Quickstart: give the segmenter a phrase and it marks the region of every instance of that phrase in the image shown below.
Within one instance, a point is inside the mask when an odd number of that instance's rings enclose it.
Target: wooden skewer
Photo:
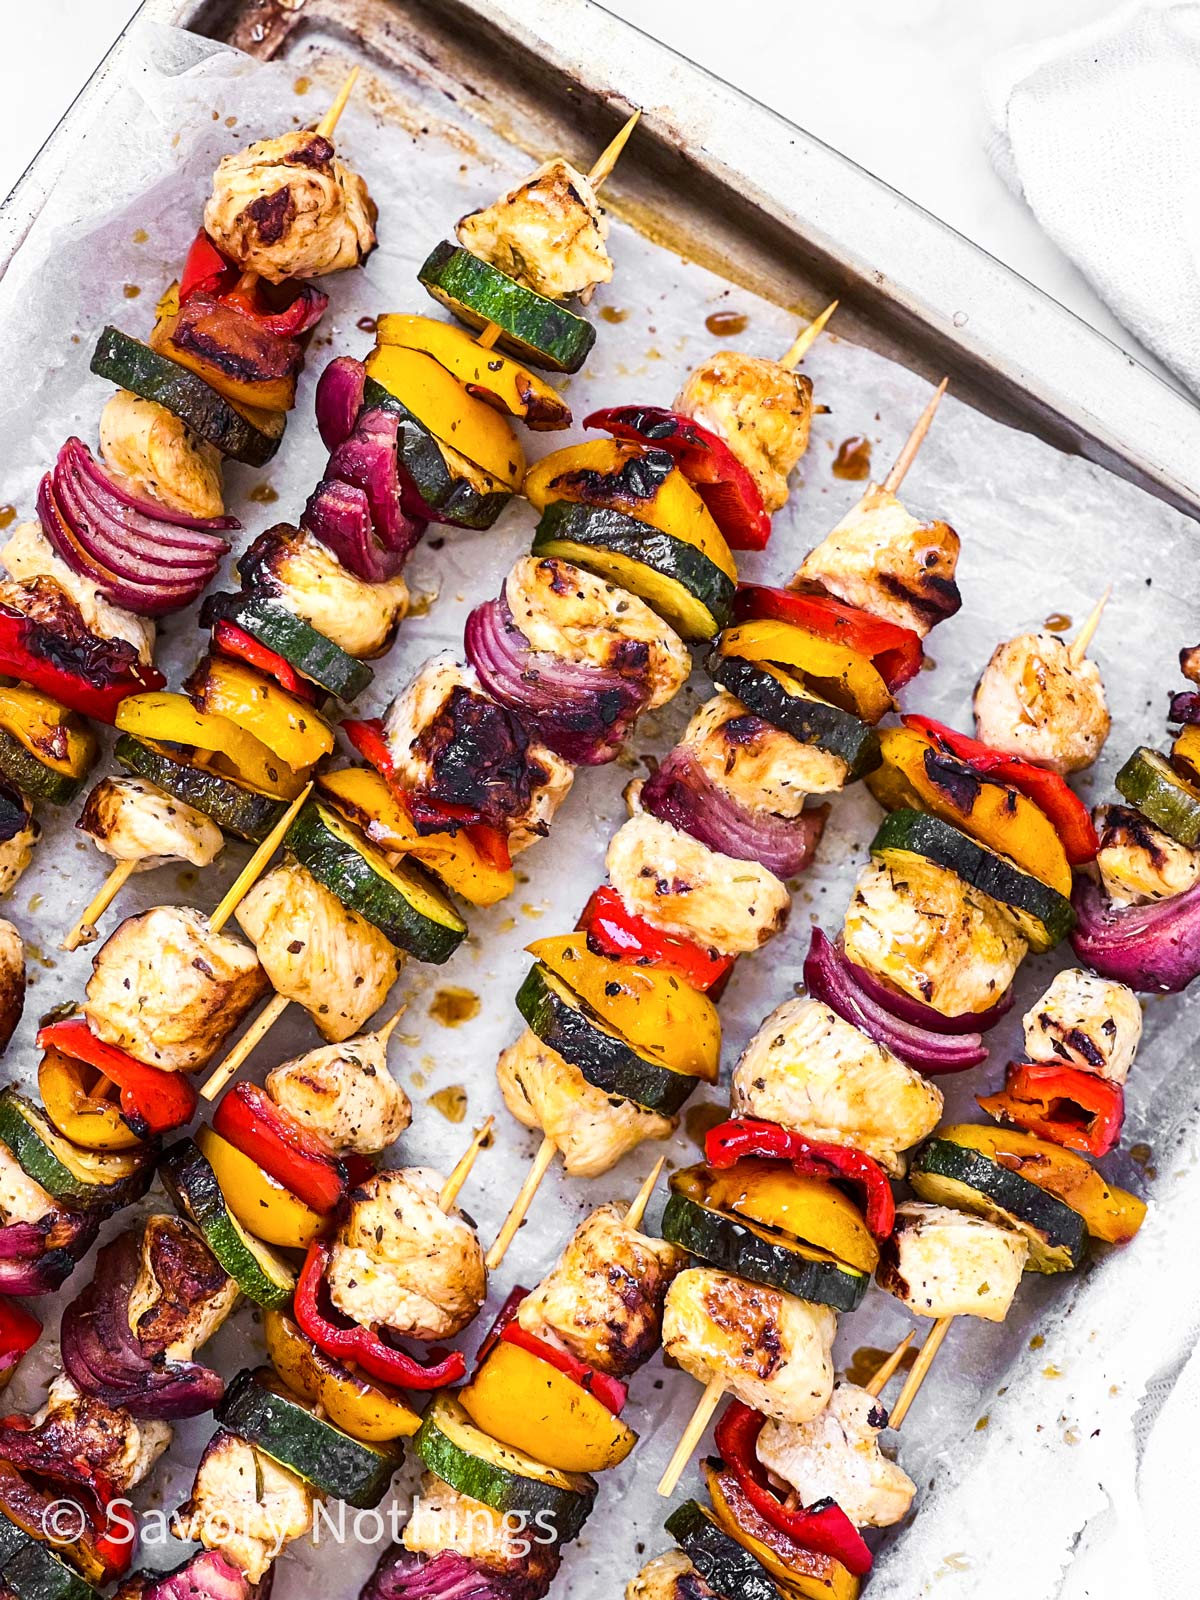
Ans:
[[[402,1017],[406,1014],[408,1004],[402,1003],[385,1023],[375,1032],[375,1036],[386,1049],[391,1036]]]
[[[642,114],[640,108],[635,110],[593,164],[587,176],[592,188],[599,188],[611,174],[625,146],[632,134]]]
[[[545,1136],[535,1156],[528,1173],[516,1197],[501,1229],[485,1258],[488,1270],[493,1272],[503,1259],[524,1218],[540,1184],[558,1152],[557,1146],[549,1136]]]
[[[665,1498],[672,1494],[683,1471],[691,1458],[725,1391],[725,1384],[723,1378],[715,1377],[708,1382],[685,1430],[657,1487],[657,1493]]]
[[[331,137],[352,93],[361,71],[360,66],[354,66],[347,76],[330,106],[316,127],[316,132],[327,139]]]
[[[638,1228],[644,1216],[645,1210],[664,1167],[666,1159],[665,1154],[657,1162],[645,1180],[627,1211],[623,1220],[630,1229]]]
[[[1070,646],[1068,654],[1069,663],[1072,668],[1077,668],[1085,658],[1088,647],[1098,628],[1104,611],[1113,593],[1113,584],[1110,583]]]
[[[900,1366],[903,1358],[914,1338],[914,1332],[910,1329],[893,1351],[880,1366],[872,1377],[864,1387],[865,1391],[875,1397],[879,1396],[890,1379]]]
[[[801,330],[791,346],[780,359],[780,364],[789,369],[794,369],[817,340],[839,305],[839,300],[834,300],[811,322]]]
[[[209,931],[215,933],[220,931],[271,859],[312,790],[314,784],[310,781],[290,805],[281,819],[256,849],[223,898],[209,920]]]
[[[931,425],[938,407],[947,389],[949,380],[946,376],[939,385],[921,415],[901,450],[883,485],[883,492],[895,494],[911,466]]]
[[[93,942],[97,936],[96,924],[120,891],[139,863],[135,860],[117,860],[99,889],[60,944],[60,948],[65,951],[74,951],[79,945]]]
[[[440,1191],[438,1201],[439,1208],[448,1214],[465,1183],[480,1152],[484,1148],[493,1127],[494,1117],[490,1114],[476,1131],[470,1144],[459,1159]]]
[[[896,1404],[890,1413],[890,1425],[894,1430],[900,1427],[912,1404],[954,1319],[951,1315],[937,1319],[907,1377]]]
[[[255,1020],[202,1086],[200,1093],[205,1099],[210,1101],[216,1097],[282,1015],[290,1003],[287,997],[277,992],[258,1015]]]

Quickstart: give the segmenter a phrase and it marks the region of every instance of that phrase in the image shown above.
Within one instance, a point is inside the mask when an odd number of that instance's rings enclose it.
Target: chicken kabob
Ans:
[[[322,711],[327,700],[351,701],[373,680],[367,662],[388,650],[410,598],[400,570],[429,522],[484,529],[497,519],[520,482],[525,460],[509,418],[538,430],[569,426],[572,414],[557,393],[522,362],[574,371],[595,337],[591,324],[480,259],[478,266],[497,301],[497,317],[519,331],[537,312],[548,329],[544,351],[530,335],[519,361],[495,345],[513,342],[498,321],[482,340],[434,318],[386,317],[369,379],[362,363],[338,357],[325,369],[317,390],[318,423],[332,455],[297,527],[282,523],[260,536],[238,562],[242,593],[215,596],[200,618],[212,631],[212,648],[178,694],[140,697],[122,710],[116,756],[132,777],[104,779],[90,797],[78,824],[116,864],[63,943],[70,949],[88,937],[131,873],[174,859],[207,866],[223,846],[223,836],[257,840],[334,743]],[[594,188],[608,176],[637,118],[633,118],[584,177],[563,161],[551,162],[486,212],[515,232],[542,219],[541,262],[547,272],[556,254],[578,250],[592,275],[579,289],[613,276]],[[269,253],[282,272],[281,251],[307,261],[323,218],[305,201]],[[569,360],[550,332],[570,323],[579,346]],[[199,292],[200,268],[181,289],[187,306]]]
[[[758,949],[784,925],[790,904],[784,880],[805,868],[816,846],[826,813],[806,806],[807,795],[835,792],[880,760],[875,724],[892,705],[892,693],[920,669],[923,635],[960,604],[954,574],[960,540],[944,522],[924,523],[906,510],[896,495],[945,390],[935,393],[883,486],[873,485],[830,535],[807,556],[789,589],[739,589],[734,614],[745,619],[723,633],[708,664],[720,691],[695,714],[683,739],[646,783],[631,792],[634,814],[609,843],[608,880],[590,899],[575,934],[539,941],[529,948],[537,959],[516,1000],[528,1028],[500,1058],[497,1071],[506,1104],[521,1123],[543,1131],[542,1145],[488,1258],[494,1268],[511,1242],[542,1178],[560,1151],[567,1175],[598,1176],[643,1139],[670,1137],[680,1108],[699,1081],[716,1081],[721,1030],[713,999],[738,955]]]

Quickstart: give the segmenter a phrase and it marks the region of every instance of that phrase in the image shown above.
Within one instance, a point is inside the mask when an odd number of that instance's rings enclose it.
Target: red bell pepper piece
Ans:
[[[291,663],[268,648],[235,624],[219,618],[214,625],[212,635],[214,647],[222,654],[244,662],[269,676],[291,694],[311,704],[316,704],[317,694],[314,686],[297,672]]]
[[[239,268],[218,249],[202,227],[189,248],[179,282],[179,299],[181,304],[198,292],[215,295],[235,283],[239,275]]]
[[[561,1372],[583,1389],[591,1393],[615,1416],[619,1415],[627,1399],[627,1386],[619,1380],[578,1359],[569,1352],[561,1349],[527,1331],[514,1319],[508,1322],[500,1333],[500,1342],[508,1342],[526,1350]]]
[[[107,1077],[120,1089],[119,1102],[122,1118],[143,1138],[153,1137],[186,1125],[194,1116],[198,1100],[195,1084],[182,1073],[163,1070],[143,1063],[93,1034],[84,1016],[74,1016],[43,1026],[35,1038],[39,1049],[56,1049],[66,1056],[86,1063]]]
[[[22,1358],[36,1343],[42,1330],[42,1324],[38,1318],[16,1301],[5,1297],[0,1297],[0,1381],[6,1381]]]
[[[65,641],[10,606],[0,605],[0,675],[13,677],[45,693],[78,713],[112,725],[120,702],[129,695],[163,688],[167,680],[155,667],[132,661],[119,671],[108,671],[106,662],[89,672],[85,661],[87,645],[74,652],[72,641]],[[77,668],[73,657],[81,657]]]
[[[771,619],[790,623],[818,636],[869,657],[892,693],[905,685],[920,671],[924,657],[920,637],[913,631],[845,603],[832,596],[758,585],[739,584],[735,595],[732,614],[734,622]]]
[[[693,988],[706,992],[731,970],[736,959],[702,947],[685,937],[662,932],[627,907],[617,891],[611,885],[601,885],[591,895],[577,923],[577,929],[586,933],[589,948],[595,953],[633,965],[671,968]]]
[[[328,305],[328,295],[308,283],[290,284],[295,290],[292,300],[275,310],[264,299],[265,291],[262,279],[256,279],[252,288],[244,287],[240,268],[219,250],[202,228],[189,249],[179,284],[179,299],[181,305],[197,294],[205,294],[245,316],[265,331],[286,338],[295,338],[315,325]]]
[[[1118,1143],[1124,1116],[1124,1094],[1122,1086],[1076,1067],[1055,1063],[1014,1062],[1009,1065],[1004,1091],[977,1099],[982,1109],[999,1121],[1011,1123],[1061,1146],[1096,1158],[1105,1155]]]
[[[981,775],[1006,782],[1032,800],[1046,815],[1058,833],[1071,865],[1078,866],[1094,860],[1100,845],[1087,806],[1062,777],[1019,757],[1004,753],[929,717],[909,713],[902,718],[903,725],[921,733],[950,754],[965,762]]]
[[[766,548],[771,530],[771,520],[753,476],[721,437],[686,415],[658,407],[629,405],[599,410],[584,418],[583,427],[602,429],[617,438],[637,441],[668,452],[691,484],[695,487],[729,545],[734,549],[759,550]]]
[[[476,1371],[480,1367],[493,1348],[499,1341],[505,1329],[517,1316],[521,1302],[531,1292],[526,1288],[517,1284],[510,1291],[478,1349],[475,1358]]]
[[[402,786],[385,738],[381,719],[343,719],[341,729],[364,758],[386,781],[394,799],[420,827],[423,822],[432,831],[463,832],[482,859],[498,871],[508,871],[512,863],[506,835],[490,825],[471,820],[476,814],[467,808],[409,792]]]
[[[213,1116],[213,1129],[313,1210],[326,1215],[340,1203],[348,1188],[346,1171],[321,1140],[280,1107],[257,1085],[241,1082],[227,1092]]]
[[[293,1313],[303,1332],[321,1349],[343,1363],[355,1363],[373,1379],[409,1390],[428,1391],[455,1383],[465,1375],[465,1359],[460,1351],[450,1351],[434,1364],[425,1366],[394,1346],[387,1344],[373,1331],[340,1317],[336,1323],[321,1305],[321,1289],[329,1252],[328,1242],[318,1239],[311,1242],[294,1294]]]
[[[772,1491],[765,1466],[757,1459],[756,1442],[767,1419],[739,1401],[732,1401],[715,1428],[715,1443],[719,1454],[736,1479],[747,1500],[764,1519],[798,1545],[836,1559],[855,1576],[865,1576],[872,1567],[872,1555],[863,1538],[844,1511],[834,1501],[826,1501],[813,1508],[788,1510]]]
[[[864,1219],[869,1230],[877,1237],[888,1237],[895,1226],[895,1200],[886,1173],[872,1157],[851,1147],[810,1140],[807,1136],[769,1122],[750,1119],[734,1119],[715,1125],[705,1136],[705,1156],[709,1165],[719,1170],[733,1166],[740,1159],[756,1156],[790,1161],[797,1174],[853,1183],[862,1190]]]

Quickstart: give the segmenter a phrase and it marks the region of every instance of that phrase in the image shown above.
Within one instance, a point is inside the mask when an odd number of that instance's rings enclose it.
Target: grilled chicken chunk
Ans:
[[[409,593],[402,576],[376,584],[356,577],[308,532],[301,532],[287,524],[279,524],[262,534],[238,564],[245,581],[266,591],[283,607],[306,622],[358,659],[374,658],[389,649],[399,623],[408,611]]]
[[[808,795],[840,791],[845,785],[848,769],[843,759],[799,740],[750,712],[731,694],[722,690],[696,710],[681,741],[694,752],[708,777],[748,811],[760,810],[791,818],[800,815]]]
[[[1134,991],[1123,983],[1107,980],[1081,969],[1067,969],[1057,974],[1047,990],[1023,1017],[1025,1052],[1030,1060],[1068,1064],[1117,1083],[1125,1083],[1140,1041],[1143,1021],[1141,1005]]]
[[[159,404],[120,389],[107,401],[99,420],[100,447],[106,464],[123,479],[133,495],[153,500],[172,510],[199,518],[217,518],[224,514],[221,456],[216,447],[194,436],[181,419]]]
[[[543,1525],[527,1514],[500,1512],[457,1491],[429,1470],[421,1476],[411,1515],[400,1537],[405,1550],[435,1558],[444,1551],[452,1551],[478,1564],[488,1572],[501,1574],[513,1584],[501,1592],[515,1600],[535,1600],[546,1593],[561,1561],[561,1548],[547,1537]],[[463,1599],[485,1591],[472,1585],[464,1593]],[[487,1594],[501,1593],[484,1578]],[[389,1593],[385,1584],[376,1592]]]
[[[203,914],[189,907],[161,906],[125,919],[96,953],[83,1011],[96,1036],[150,1065],[169,1070],[191,1071],[203,1067],[268,987],[266,975],[251,947],[225,933],[212,933]]]
[[[651,1559],[627,1585],[624,1594],[624,1600],[720,1600],[718,1593],[704,1579],[689,1557],[681,1549],[673,1549]]]
[[[959,611],[962,600],[954,577],[961,544],[956,532],[944,521],[925,522],[913,516],[895,495],[872,483],[863,496],[817,547],[808,553],[794,580],[814,582],[846,602],[925,637],[934,625]]]
[[[545,162],[492,205],[461,218],[455,233],[462,246],[535,292],[554,300],[585,293],[613,278],[613,268],[606,246],[608,224],[589,179],[561,157]]]
[[[836,1330],[836,1315],[831,1309],[705,1266],[680,1272],[668,1290],[663,1319],[663,1351],[702,1384],[720,1376],[731,1394],[766,1416],[802,1423],[818,1415],[830,1400],[834,1376],[830,1353]]]
[[[0,1144],[0,1225],[24,1223],[35,1224],[57,1213],[59,1208],[53,1198],[38,1184],[27,1176],[17,1159],[5,1144]]]
[[[968,1315],[995,1322],[1004,1321],[1022,1276],[1029,1245],[1023,1235],[972,1214],[945,1206],[908,1200],[896,1207],[896,1227],[890,1239],[881,1242],[881,1260],[875,1275],[880,1286],[897,1297],[915,1314],[935,1319],[947,1316]]]
[[[130,644],[144,663],[149,664],[153,657],[155,630],[153,623],[121,608],[104,598],[93,584],[78,576],[56,553],[36,521],[17,525],[0,552],[0,561],[13,581],[0,583],[0,601],[26,614],[37,614],[29,586],[50,581],[75,606],[87,631],[102,639],[123,640]]]
[[[326,1041],[339,1042],[352,1037],[383,1003],[402,965],[402,955],[374,925],[345,906],[300,864],[290,860],[270,871],[252,887],[237,907],[235,917],[253,944],[273,989],[306,1009]]]
[[[650,691],[645,709],[652,710],[671,700],[691,673],[691,656],[680,637],[640,599],[616,585],[559,558],[521,557],[507,573],[504,596],[517,626],[534,650],[553,653],[576,664],[612,668],[646,659],[645,675]]]
[[[1104,889],[1112,903],[1123,906],[1146,904],[1180,895],[1200,881],[1200,851],[1178,843],[1132,807],[1113,805],[1097,807],[1093,817],[1100,841],[1096,862]]]
[[[252,1445],[231,1433],[219,1429],[205,1449],[198,1466],[190,1499],[173,1514],[171,1532],[179,1539],[196,1542],[219,1552],[253,1583],[258,1583],[286,1544],[308,1533],[313,1523],[314,1495],[301,1479]]]
[[[91,837],[101,851],[115,860],[136,862],[136,871],[148,870],[170,861],[185,861],[199,868],[211,864],[225,844],[220,830],[207,816],[141,778],[118,776],[102,778],[89,794],[75,826]]]
[[[348,1213],[334,1238],[326,1277],[333,1302],[341,1311],[366,1328],[381,1325],[405,1337],[428,1341],[452,1337],[468,1324],[486,1299],[487,1277],[482,1250],[474,1229],[457,1208],[446,1214],[437,1203],[444,1177],[425,1167],[378,1172],[351,1194]]]
[[[51,1383],[45,1404],[32,1418],[26,1439],[36,1438],[46,1451],[48,1459],[82,1464],[107,1480],[115,1494],[126,1494],[143,1481],[171,1441],[173,1431],[168,1421],[136,1419],[125,1408],[113,1408],[92,1396],[81,1393],[69,1377],[60,1373]]]
[[[147,1357],[172,1362],[188,1362],[224,1322],[238,1300],[238,1284],[223,1269],[193,1226],[172,1215],[153,1215],[147,1218],[142,1229],[138,1275],[130,1294],[127,1313],[130,1329]]]
[[[411,1124],[412,1108],[408,1097],[391,1073],[386,1061],[387,1045],[376,1033],[368,1033],[316,1049],[273,1068],[264,1084],[273,1101],[337,1153],[379,1154]]]
[[[1099,667],[1088,657],[1073,665],[1068,642],[1055,634],[1030,632],[998,645],[979,679],[973,698],[977,737],[999,751],[1022,757],[1063,776],[1083,769],[1095,762],[1112,726]]]
[[[957,875],[935,864],[913,858],[900,869],[872,860],[860,872],[845,917],[843,935],[845,954],[853,961],[946,1016],[987,1010],[1003,996],[1027,951],[1027,944],[996,902],[965,884]]]
[[[517,1320],[527,1331],[565,1346],[575,1357],[615,1377],[626,1378],[647,1360],[658,1347],[663,1303],[670,1281],[687,1264],[685,1254],[663,1240],[650,1238],[625,1224],[623,1206],[611,1202],[598,1208],[579,1225],[553,1268],[520,1304]]]
[[[5,919],[0,919],[0,1052],[7,1046],[23,1013],[26,992],[25,953],[23,941],[16,927]]]
[[[288,278],[305,279],[355,267],[374,249],[377,210],[361,177],[336,157],[331,141],[315,131],[299,130],[254,143],[219,162],[204,213],[204,228],[218,248],[245,271],[251,271],[276,284]]]
[[[25,820],[23,824],[19,823],[6,839],[0,839],[0,896],[10,893],[32,860],[33,851],[41,837],[41,827],[34,818],[29,800],[0,779],[0,794],[10,799],[24,811]],[[8,1041],[0,1025],[0,1049]]]
[[[852,1383],[838,1383],[825,1410],[811,1421],[799,1424],[768,1419],[755,1444],[758,1458],[773,1476],[797,1492],[800,1505],[809,1506],[833,1499],[856,1526],[885,1527],[903,1520],[916,1493],[916,1485],[898,1465],[882,1454],[877,1438],[887,1425],[887,1413],[876,1397]]]
[[[788,499],[788,476],[807,450],[812,412],[812,382],[806,375],[794,372],[776,361],[728,350],[715,353],[692,371],[676,398],[675,408],[722,438],[755,480],[768,513],[780,509]]]
[[[607,1171],[644,1139],[668,1139],[678,1123],[625,1099],[612,1099],[586,1080],[580,1071],[526,1028],[514,1044],[501,1053],[497,1065],[497,1078],[507,1108],[523,1126],[543,1132],[559,1147],[566,1175],[593,1178]]]
[[[777,1123],[819,1141],[849,1145],[872,1156],[894,1176],[904,1175],[901,1153],[915,1145],[935,1128],[942,1110],[943,1095],[931,1082],[818,1000],[797,997],[775,1009],[746,1047],[731,1077],[732,1114]]]
[[[699,840],[643,812],[624,823],[611,840],[605,857],[609,879],[628,907],[664,932],[679,934],[727,955],[755,951],[784,926],[791,906],[786,886],[764,867],[711,850]]]

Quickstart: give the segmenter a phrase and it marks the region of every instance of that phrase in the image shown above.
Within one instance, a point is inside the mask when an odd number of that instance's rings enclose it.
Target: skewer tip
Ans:
[[[327,139],[331,137],[351,95],[361,72],[360,66],[354,66],[346,77],[332,103],[316,127],[316,132]]]
[[[913,1403],[954,1320],[951,1315],[938,1318],[928,1335],[908,1375],[895,1405],[890,1411],[889,1424],[893,1430],[899,1429]]]
[[[627,1211],[624,1220],[627,1226],[633,1229],[638,1228],[643,1218],[647,1205],[660,1177],[666,1162],[666,1155],[659,1157],[655,1165],[647,1176]]]
[[[610,175],[618,159],[639,121],[642,113],[639,107],[632,114],[596,160],[587,175],[593,189],[599,188]]]
[[[947,375],[937,387],[903,446],[882,487],[885,493],[896,493],[917,455],[949,384]]]
[[[494,1116],[489,1115],[476,1130],[469,1145],[454,1167],[439,1193],[438,1204],[441,1210],[448,1213],[469,1176],[479,1154],[487,1143],[494,1123]]]
[[[1078,667],[1086,657],[1087,650],[1099,626],[1104,611],[1113,593],[1114,585],[1110,582],[1091,613],[1082,626],[1078,634],[1069,646],[1068,659],[1072,668]]]
[[[790,347],[780,359],[780,364],[789,369],[795,368],[820,336],[840,304],[839,300],[835,299],[822,312],[800,331]]]
[[[386,1048],[395,1029],[407,1010],[407,1002],[402,1002],[380,1028],[375,1031],[375,1035],[381,1044]]]
[[[558,1152],[556,1144],[549,1136],[544,1136],[526,1177],[495,1240],[484,1259],[487,1269],[492,1272],[502,1261],[524,1218],[542,1180]]]

